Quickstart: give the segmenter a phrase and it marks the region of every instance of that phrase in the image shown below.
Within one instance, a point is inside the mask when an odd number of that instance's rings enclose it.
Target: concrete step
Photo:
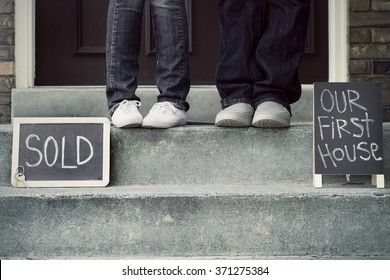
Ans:
[[[273,130],[261,130],[253,128],[237,129],[226,129],[209,126],[190,125],[166,130],[136,129],[118,129],[111,126],[111,186],[141,184],[145,185],[152,184],[257,184],[268,182],[300,182],[309,183],[312,179],[311,146],[312,132],[310,126],[294,126],[289,129]],[[5,175],[1,175],[3,184],[9,182],[12,134],[8,125],[1,131],[4,144],[2,150],[4,155],[1,160],[1,165],[4,166]]]
[[[179,127],[165,130],[137,129],[119,129],[111,127],[111,174],[110,186],[143,185],[157,184],[168,185],[224,184],[235,185],[297,183],[312,184],[312,127],[308,125],[294,125],[287,129],[225,128],[220,128],[213,126],[189,125],[185,127]],[[0,185],[10,185],[12,138],[12,130],[10,125],[1,125],[0,130],[0,165],[1,169],[0,178]],[[390,183],[390,124],[384,124],[384,148],[385,182]],[[340,180],[339,177],[324,176],[324,183]]]
[[[281,184],[241,186],[221,185],[195,185],[191,187],[178,185],[152,186],[132,186],[95,189],[19,189],[0,186],[0,259],[76,259],[93,258],[97,259],[116,258],[199,258],[203,257],[224,258],[340,258],[348,259],[365,258],[390,259],[390,189],[335,185],[322,189],[315,189],[311,185]]]
[[[12,94],[12,115],[15,117],[108,117],[107,104],[104,87],[38,87],[29,89],[13,89]],[[187,115],[190,123],[214,123],[216,114],[221,110],[220,99],[218,92],[214,86],[196,86],[191,88],[190,92],[187,99],[191,107]],[[303,88],[302,98],[292,106],[292,123],[305,123],[312,122],[313,87],[306,84]],[[156,87],[152,86],[142,86],[137,91],[137,95],[142,99],[141,113],[145,116],[156,101],[158,91]]]
[[[134,129],[123,130],[111,128],[111,182],[108,188],[45,189],[35,188],[14,188],[10,186],[12,129],[10,125],[1,125],[0,133],[0,258],[132,258],[209,257],[224,258],[249,257],[256,258],[273,257],[280,258],[316,256],[322,258],[390,258],[390,189],[377,189],[367,183],[367,178],[359,178],[359,184],[344,185],[345,179],[338,177],[325,182],[323,189],[315,189],[312,184],[312,131],[309,125],[295,125],[288,129],[225,129],[212,126],[189,126],[164,130]],[[389,179],[390,126],[385,125],[385,157],[386,183]]]
[[[310,125],[312,114],[311,88],[307,87],[301,101],[294,105],[293,126],[288,129],[227,129],[206,125],[193,125],[165,130],[134,129],[122,130],[111,127],[111,182],[108,188],[42,189],[14,188],[10,186],[12,137],[12,126],[0,124],[0,258],[60,258],[142,258],[201,257],[226,258],[249,257],[304,258],[308,257],[331,258],[390,258],[390,189],[377,189],[367,183],[369,178],[358,178],[359,184],[344,185],[344,177],[324,177],[324,189],[314,189],[312,182],[312,129]],[[104,88],[60,88],[13,90],[13,117],[58,117],[107,116]],[[188,115],[192,123],[214,123],[215,114],[220,110],[219,98],[214,88],[192,88],[189,98],[192,108]],[[144,115],[155,101],[156,88],[140,88]],[[385,124],[385,181],[390,181],[390,126]]]

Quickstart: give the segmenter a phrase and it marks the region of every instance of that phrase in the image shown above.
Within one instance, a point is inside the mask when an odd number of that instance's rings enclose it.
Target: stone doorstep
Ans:
[[[164,130],[136,129],[118,129],[111,126],[111,151],[110,186],[142,184],[183,184],[187,185],[202,184],[248,184],[256,182],[261,183],[269,181],[294,181],[307,182],[311,180],[311,151],[311,139],[312,139],[310,126],[296,126],[289,129],[275,130],[259,130],[254,128],[238,129],[226,129],[213,126],[190,126]],[[0,141],[4,143],[0,151],[4,156],[0,160],[0,164],[4,166],[4,173],[0,176],[2,184],[9,182],[11,157],[12,131],[4,129],[1,135]],[[286,147],[292,146],[294,142],[301,144],[290,152]],[[243,138],[247,138],[245,146],[236,146]],[[278,149],[278,157],[273,153]],[[261,150],[260,146],[267,147]],[[275,142],[275,138],[280,140]]]
[[[265,197],[273,196],[278,197],[303,197],[307,196],[318,197],[362,197],[381,198],[390,196],[390,188],[378,189],[370,185],[367,179],[367,184],[346,184],[343,182],[330,182],[322,188],[314,188],[311,184],[293,183],[286,183],[280,184],[276,183],[258,184],[244,184],[240,185],[224,184],[195,184],[188,188],[188,185],[165,185],[161,184],[145,185],[138,184],[123,186],[81,188],[77,187],[63,188],[17,188],[6,186],[0,186],[0,197],[7,198],[13,198],[20,197],[33,198],[37,197],[58,199],[65,198],[75,199],[76,198],[86,198],[90,197],[101,198],[109,197],[126,198],[165,197],[167,198],[182,197],[248,197],[252,196]],[[364,180],[364,178],[359,177],[358,179]]]
[[[26,189],[0,188],[0,219],[2,223],[0,245],[0,258],[10,259],[17,258],[39,259],[72,258],[76,259],[101,258],[172,258],[176,257],[187,258],[215,257],[228,258],[265,258],[275,256],[279,258],[302,258],[386,259],[390,253],[390,190],[377,190],[365,187],[357,188],[342,187],[337,185],[319,190],[304,185],[273,184],[260,186],[199,185],[189,190],[182,186],[129,186],[100,189]]]
[[[255,183],[245,182],[234,184],[230,177],[227,183],[209,181],[209,184],[141,184],[119,185],[121,178],[116,178],[117,183],[105,188],[14,188],[7,185],[0,188],[0,258],[5,259],[81,259],[132,258],[198,258],[207,257],[230,258],[305,258],[386,259],[390,254],[390,188],[378,189],[368,184],[351,185],[329,182],[321,189],[314,188],[310,182],[267,181]],[[281,131],[261,130],[262,137],[258,137],[258,129],[221,129],[210,126],[189,126],[181,128],[159,131],[138,129],[134,131],[113,129],[112,141],[119,144],[113,154],[128,147],[134,137],[147,138],[154,149],[169,147],[169,139],[199,134],[203,138],[214,141],[221,131],[231,141],[243,134],[263,143],[278,138],[281,146],[286,145],[283,133],[303,137],[304,141],[295,139],[293,143],[300,143],[300,149],[310,150],[310,126],[297,126]],[[8,174],[1,174],[2,182],[9,180],[10,150],[12,130],[10,125],[0,127],[0,168]],[[311,166],[306,162],[306,175],[309,181],[311,177]],[[311,154],[295,149],[297,153],[310,159]],[[389,139],[390,128],[385,126],[385,139]],[[268,143],[271,151],[281,153],[278,148]],[[292,161],[300,161],[298,155],[292,157]],[[141,157],[146,149],[139,149]],[[390,167],[387,160],[386,171]],[[159,144],[164,138],[167,142]],[[385,154],[390,154],[388,147]]]
[[[113,182],[108,188],[51,188],[17,189],[9,186],[12,133],[11,126],[0,126],[0,187],[0,210],[0,236],[0,258],[50,258],[137,258],[208,257],[237,258],[243,257],[310,258],[367,258],[384,259],[390,257],[390,189],[377,189],[367,183],[368,179],[363,177],[364,184],[343,185],[345,178],[324,178],[324,188],[318,190],[312,186],[311,150],[312,133],[310,125],[295,125],[311,121],[312,100],[297,103],[295,109],[302,117],[294,115],[294,126],[285,130],[230,129],[221,129],[210,126],[193,126],[161,131],[137,129],[131,132],[112,128],[113,165]],[[13,117],[98,116],[106,113],[104,88],[70,89],[37,88],[24,91],[19,89],[13,92]],[[153,160],[161,149],[171,149],[172,155],[183,155],[194,138],[198,148],[191,151],[183,161],[195,163],[184,166],[172,180],[157,184],[162,177],[156,173],[148,177],[141,169],[154,164],[164,158]],[[243,136],[251,141],[250,147],[261,145],[268,147],[260,153],[255,149],[244,149],[233,156],[225,151],[222,161],[225,165],[230,161],[239,162],[241,153],[250,153],[250,161],[240,168],[244,173],[227,168],[220,169],[225,175],[204,172],[211,169],[213,162],[206,157],[209,153],[220,154],[221,146],[216,144],[222,139],[228,142],[224,149],[235,146],[242,141]],[[208,89],[197,89],[188,97],[191,105],[202,110],[188,117],[196,123],[212,123],[219,108],[219,97]],[[248,181],[248,174],[254,174],[253,162],[270,158],[276,152],[284,159],[289,159],[289,163],[264,164],[261,176]],[[386,183],[389,179],[390,127],[385,125],[385,156]],[[156,94],[145,88],[145,108],[153,105]],[[137,160],[122,166],[135,152],[138,159],[150,158],[137,170]],[[121,169],[136,171],[138,181],[132,181]],[[200,180],[193,180],[185,170],[194,170],[204,177]],[[178,138],[184,141],[179,146],[171,144]],[[27,93],[32,98],[33,102],[25,102]],[[281,177],[272,177],[277,169]],[[64,98],[64,94],[69,95],[76,93],[72,98]],[[86,102],[91,110],[85,111]],[[291,145],[299,148],[287,150]],[[212,141],[211,150],[206,144]],[[202,166],[206,160],[210,165]],[[294,178],[291,183],[286,177]],[[304,91],[310,93],[310,88]]]
[[[270,183],[298,183],[310,185],[313,181],[312,172],[312,128],[308,125],[294,125],[290,128],[281,130],[248,128],[241,129],[227,128],[220,128],[213,126],[189,126],[163,130],[134,129],[130,130],[111,128],[111,173],[110,186],[133,185],[141,184],[146,185],[152,184],[165,185],[186,185],[190,186],[202,184],[243,185],[253,184],[260,185]],[[12,130],[10,125],[1,125],[0,130],[0,165],[2,169],[0,176],[0,185],[10,186],[12,138]],[[385,183],[389,185],[390,175],[390,146],[388,142],[390,138],[390,125],[384,124]],[[336,182],[346,182],[345,176],[324,176],[324,184]],[[236,146],[245,139],[245,146]]]
[[[13,89],[12,94],[12,117],[108,117],[107,104],[104,87],[37,87],[29,89]],[[190,92],[187,99],[191,107],[187,114],[189,123],[196,124],[214,124],[216,114],[221,110],[220,98],[215,86],[196,86],[191,88]],[[292,105],[292,123],[308,123],[312,122],[313,86],[304,85],[301,99]],[[144,86],[137,89],[137,95],[142,99],[141,113],[145,116],[156,101],[158,91],[156,87],[150,86]],[[32,102],[25,102],[29,100]]]

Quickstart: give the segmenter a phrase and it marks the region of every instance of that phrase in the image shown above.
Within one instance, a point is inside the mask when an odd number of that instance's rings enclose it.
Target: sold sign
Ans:
[[[98,186],[107,186],[109,179],[109,144],[110,122],[105,118],[14,118],[13,161],[11,178],[12,184],[17,187],[75,187]]]

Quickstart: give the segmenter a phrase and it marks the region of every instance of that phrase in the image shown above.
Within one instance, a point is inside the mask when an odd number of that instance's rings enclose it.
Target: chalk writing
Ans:
[[[374,166],[383,166],[383,155],[382,124],[380,100],[380,89],[377,84],[357,83],[315,83],[315,114],[314,118],[315,138],[315,153],[316,157],[315,168],[317,174],[331,173],[338,174],[339,172],[347,174],[355,174],[354,171],[361,172],[369,171]]]
[[[35,163],[33,163],[26,161],[26,165],[33,168],[37,167],[42,163],[43,159],[48,167],[52,167],[57,162],[59,154],[59,146],[57,140],[52,136],[47,137],[44,143],[43,148],[43,153],[38,147],[31,145],[32,138],[40,142],[40,137],[35,134],[31,134],[26,137],[25,144],[28,150],[36,153],[38,158]],[[81,136],[77,136],[76,145],[77,147],[76,152],[76,156],[77,160],[76,165],[68,166],[70,165],[65,165],[66,145],[66,136],[63,136],[61,140],[61,168],[67,168],[71,169],[76,168],[87,163],[92,159],[94,151],[93,146],[90,140],[85,137]],[[89,154],[86,159],[82,160],[80,154],[81,140],[88,144],[89,150]],[[51,145],[54,153],[49,155],[48,151],[50,148]],[[49,157],[51,157],[51,163]]]

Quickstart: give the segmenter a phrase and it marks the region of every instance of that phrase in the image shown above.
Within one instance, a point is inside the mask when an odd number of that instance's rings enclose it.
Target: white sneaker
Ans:
[[[290,127],[290,114],[288,110],[282,105],[276,102],[267,101],[260,104],[257,108],[255,114],[253,118],[252,125],[256,127],[269,128],[273,128]]]
[[[227,127],[246,127],[251,126],[253,116],[254,112],[254,108],[250,104],[244,103],[237,103],[226,108],[218,113],[216,117],[215,124],[216,126]]]
[[[186,125],[187,119],[185,111],[177,108],[170,102],[157,102],[151,109],[148,115],[144,118],[142,126],[146,128],[168,128],[178,126],[182,126]]]
[[[133,101],[123,100],[115,110],[112,116],[112,122],[115,126],[119,128],[132,127],[140,127],[142,124],[142,116],[140,113],[138,108],[142,105],[139,101]]]

